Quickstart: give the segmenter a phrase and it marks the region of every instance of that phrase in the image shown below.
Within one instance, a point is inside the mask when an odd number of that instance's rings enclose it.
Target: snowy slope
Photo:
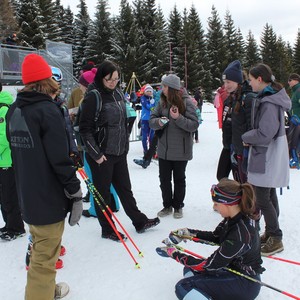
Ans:
[[[57,281],[65,281],[70,285],[71,291],[65,300],[175,300],[174,286],[182,277],[182,266],[171,259],[159,257],[154,250],[168,234],[173,229],[184,227],[199,228],[209,230],[214,229],[222,217],[212,210],[212,204],[210,196],[210,186],[217,181],[215,177],[218,158],[221,150],[221,132],[217,126],[216,112],[211,104],[205,104],[203,110],[203,122],[199,129],[199,135],[200,143],[194,145],[194,158],[187,166],[187,189],[183,219],[176,220],[171,216],[161,219],[161,224],[155,228],[143,234],[137,234],[128,218],[122,209],[118,212],[117,216],[144,254],[144,258],[138,258],[138,253],[128,240],[127,244],[131,251],[136,256],[141,268],[135,269],[134,263],[122,244],[102,239],[99,225],[96,219],[87,219],[83,217],[80,222],[80,226],[71,227],[66,225],[63,243],[67,249],[67,253],[63,258],[65,267],[57,272]],[[24,298],[24,287],[26,283],[26,273],[24,265],[25,253],[27,245],[27,238],[21,238],[12,242],[0,242],[1,253],[0,260],[0,298],[4,300],[20,300]],[[154,217],[162,207],[158,176],[158,164],[154,162],[145,170],[134,164],[132,160],[142,155],[142,147],[141,142],[133,142],[130,146],[128,161],[134,194],[136,198],[140,209],[150,217]],[[291,170],[290,190],[284,189],[283,195],[279,197],[281,209],[280,221],[284,236],[284,242],[285,250],[277,256],[300,262],[299,215],[300,210],[299,193],[300,171]],[[262,275],[262,280],[272,286],[300,297],[300,266],[290,264],[269,259],[264,259],[264,267],[268,270]],[[213,251],[214,247],[187,242],[185,247],[206,257]],[[258,299],[288,299],[289,297],[263,286]],[[4,225],[0,216],[0,228]]]

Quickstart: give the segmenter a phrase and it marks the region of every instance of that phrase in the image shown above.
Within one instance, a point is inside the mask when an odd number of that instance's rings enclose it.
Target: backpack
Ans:
[[[80,151],[85,150],[85,146],[80,135],[79,130],[79,123],[81,111],[81,105],[80,105],[74,122],[73,127],[75,134],[76,140]],[[102,109],[102,99],[101,95],[99,91],[95,89],[94,89],[89,92],[90,93],[94,93],[96,97],[96,109],[94,119],[95,122],[97,122],[99,118],[100,113]]]

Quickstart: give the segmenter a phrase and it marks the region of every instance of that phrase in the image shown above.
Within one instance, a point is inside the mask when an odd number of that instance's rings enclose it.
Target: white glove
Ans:
[[[177,244],[181,242],[182,241],[187,241],[185,240],[189,238],[187,237],[194,237],[194,235],[190,232],[188,228],[181,228],[183,229],[178,229],[174,231],[171,231],[170,235],[169,233],[169,239],[175,244]]]

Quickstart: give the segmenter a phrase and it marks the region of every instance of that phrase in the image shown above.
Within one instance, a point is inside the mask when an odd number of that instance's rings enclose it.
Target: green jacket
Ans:
[[[11,167],[12,165],[11,152],[7,138],[6,133],[6,121],[5,117],[8,110],[8,106],[13,103],[13,97],[10,93],[6,91],[2,91],[1,93],[0,91],[0,168],[4,168]]]
[[[300,83],[299,83],[292,87],[292,95],[291,99],[292,103],[292,108],[291,112],[299,117],[300,117]]]

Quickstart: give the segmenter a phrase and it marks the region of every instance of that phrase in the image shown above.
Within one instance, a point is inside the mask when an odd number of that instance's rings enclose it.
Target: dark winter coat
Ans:
[[[225,267],[228,267],[239,271],[248,275],[254,275],[262,273],[263,269],[261,267],[262,261],[260,253],[260,240],[257,229],[255,227],[255,221],[246,216],[241,213],[239,213],[232,218],[225,218],[217,227],[213,232],[194,230],[190,230],[197,238],[221,245],[207,260],[204,266],[204,270],[211,271],[218,271]],[[197,266],[204,260],[202,260],[183,254],[175,254],[172,256],[192,269],[197,270]]]
[[[65,101],[64,101],[58,97],[55,100],[55,102],[61,111],[62,114],[64,118],[66,131],[68,134],[68,139],[70,151],[70,155],[73,154],[79,155],[78,154],[78,149],[75,141],[75,137],[71,121],[67,106],[65,105]]]
[[[125,103],[125,99],[122,93],[115,90],[114,91],[102,90],[98,87],[94,85],[90,85],[88,90],[96,89],[100,92],[102,101],[102,107],[97,121],[95,123],[95,116],[97,104],[96,97],[93,92],[87,92],[81,105],[81,111],[79,123],[79,132],[89,155],[96,161],[106,154],[119,156],[128,151],[129,143],[129,138],[127,130],[127,119]]]
[[[292,87],[292,95],[291,99],[292,103],[292,114],[294,114],[300,117],[300,82]]]
[[[183,100],[185,104],[186,109],[183,115],[180,114],[176,120],[171,118],[169,114],[170,107],[169,103],[165,108],[160,101],[154,109],[151,114],[149,123],[151,128],[155,130],[160,130],[159,119],[162,117],[167,117],[169,120],[168,124],[164,128],[161,136],[158,140],[158,147],[157,151],[158,157],[165,160],[176,161],[186,161],[192,159],[193,139],[192,135],[197,129],[199,125],[195,106],[192,102],[191,97],[187,94],[183,96]]]
[[[268,86],[253,101],[251,117],[252,115],[252,120],[251,124],[253,129],[243,134],[242,138],[244,142],[250,145],[248,163],[248,182],[256,186],[273,188],[280,187],[286,187],[289,182],[289,157],[288,146],[285,128],[285,123],[284,112],[291,110],[291,101],[284,88],[277,92]]]
[[[32,225],[44,225],[56,223],[61,221],[65,218],[70,206],[70,200],[65,196],[64,189],[70,194],[76,193],[80,188],[80,182],[76,176],[76,171],[73,166],[73,163],[69,156],[69,149],[68,140],[63,117],[59,109],[50,96],[36,92],[19,92],[16,100],[10,108],[7,114],[7,133],[11,148],[14,168],[15,170],[17,187],[22,215],[25,222]]]
[[[242,85],[241,96],[237,99],[235,94],[231,94],[224,102],[223,117],[222,131],[223,137],[223,148],[230,149],[232,144],[235,153],[239,155],[243,155],[243,146],[241,137],[246,131],[250,130],[251,122],[251,115],[252,99],[256,94],[251,92],[253,91],[246,80]]]

